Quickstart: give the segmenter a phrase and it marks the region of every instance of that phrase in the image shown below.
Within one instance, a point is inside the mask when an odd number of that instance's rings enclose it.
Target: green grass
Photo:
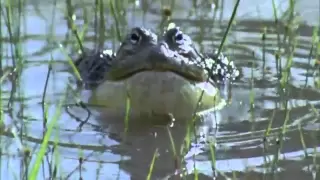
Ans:
[[[43,159],[45,154],[48,147],[48,143],[49,139],[53,132],[52,132],[57,122],[60,118],[61,114],[62,106],[65,102],[65,100],[63,97],[60,101],[54,114],[49,122],[47,130],[44,136],[43,141],[41,145],[40,149],[37,155],[36,160],[33,165],[31,169],[31,173],[30,174],[29,179],[37,179],[39,170]],[[58,142],[58,139],[57,140]]]

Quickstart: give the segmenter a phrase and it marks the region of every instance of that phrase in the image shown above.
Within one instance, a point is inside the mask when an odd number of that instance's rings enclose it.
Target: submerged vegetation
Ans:
[[[222,1],[206,1],[194,0],[187,9],[182,1],[126,1],[106,0],[84,1],[58,0],[42,2],[18,0],[12,1],[6,0],[1,2],[0,51],[0,68],[1,142],[0,179],[86,179],[90,178],[103,179],[152,179],[160,178],[195,179],[211,179],[215,177],[223,179],[289,179],[293,177],[303,179],[318,179],[320,170],[319,164],[320,136],[319,108],[320,86],[320,21],[309,24],[303,21],[304,17],[297,12],[297,1],[289,0],[286,9],[281,8],[274,0],[267,6],[272,8],[272,19],[241,19],[238,13],[243,1],[237,0],[233,3]],[[70,56],[72,52],[83,53],[87,47],[98,49],[108,48],[115,51],[128,28],[135,26],[146,26],[160,33],[171,23],[175,23],[187,30],[201,51],[216,49],[220,52],[226,52],[243,71],[241,79],[220,92],[227,93],[228,106],[224,109],[225,113],[218,128],[207,127],[192,119],[186,125],[176,126],[171,124],[164,127],[147,127],[132,124],[126,115],[124,122],[124,129],[115,128],[117,132],[109,132],[107,126],[94,123],[92,105],[84,103],[82,92],[76,89],[76,83],[70,76],[82,79]],[[59,67],[69,65],[73,71],[66,73]],[[226,168],[227,160],[239,163]],[[130,111],[130,97],[127,98],[126,112]],[[221,116],[215,113],[210,118],[214,121]],[[225,9],[229,10],[228,17],[224,14]],[[239,157],[245,161],[239,162]]]

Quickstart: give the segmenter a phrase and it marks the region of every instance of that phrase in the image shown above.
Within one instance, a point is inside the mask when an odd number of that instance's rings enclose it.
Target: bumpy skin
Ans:
[[[164,34],[163,38],[167,43],[170,49],[179,53],[195,63],[200,67],[202,67],[210,77],[210,80],[217,82],[221,82],[226,80],[230,80],[232,81],[239,77],[240,72],[235,66],[233,62],[228,60],[221,52],[219,56],[217,50],[211,53],[202,54],[196,49],[192,40],[189,36],[181,31],[179,27],[175,27],[168,30]]]
[[[206,53],[202,54],[197,51],[191,38],[186,34],[181,31],[179,27],[175,27],[166,31],[162,37],[161,41],[163,41],[168,45],[169,49],[187,58],[190,63],[194,63],[205,70],[206,73],[210,76],[210,80],[216,82],[223,82],[226,80],[230,80],[232,81],[239,77],[239,71],[234,65],[233,61],[229,61],[221,52],[219,56],[216,51],[210,53]],[[104,81],[107,77],[107,73],[111,69],[111,64],[114,60],[118,61],[126,58],[124,54],[121,54],[121,48],[117,51],[117,56],[110,51],[106,50],[94,50],[86,52],[75,61],[75,64],[79,71],[83,81],[85,87],[90,88],[95,88]],[[142,28],[134,28],[135,30],[142,31],[146,38],[149,38],[149,43],[156,44],[158,37],[157,35],[146,29]],[[144,54],[137,49],[133,48],[128,48],[128,52],[139,55],[137,52]]]
[[[85,87],[90,88],[94,88],[100,84],[105,80],[120,80],[137,72],[148,70],[159,71],[171,71],[181,75],[190,80],[197,81],[203,81],[206,79],[207,75],[203,68],[190,61],[189,57],[185,57],[175,51],[170,50],[166,42],[164,41],[158,43],[158,36],[149,30],[138,27],[132,29],[130,33],[126,37],[116,54],[116,55],[107,50],[102,51],[98,50],[83,52],[85,53],[74,62],[82,78]],[[143,39],[137,44],[131,42],[139,40],[138,38]]]
[[[156,114],[161,115],[171,114],[176,118],[191,118],[201,94],[204,91],[203,97],[198,110],[203,111],[211,108],[215,108],[221,101],[218,91],[213,82],[205,82],[208,75],[213,78],[222,80],[232,76],[237,70],[227,62],[227,64],[222,60],[218,60],[210,59],[209,56],[198,53],[194,47],[190,37],[181,32],[178,28],[169,29],[158,42],[156,35],[143,28],[133,28],[123,42],[116,55],[101,55],[99,51],[82,57],[76,63],[85,84],[90,84],[94,89],[90,102],[96,104],[105,106],[109,110],[106,114],[123,118],[127,100],[130,99],[130,118],[139,118]],[[211,72],[208,71],[211,67],[206,66],[205,58],[212,60],[211,64],[215,64],[216,69]],[[220,71],[225,67],[231,71]],[[92,61],[87,63],[84,61]],[[219,65],[221,69],[218,70]]]
[[[91,50],[93,51],[86,50],[74,63],[78,70],[82,79],[82,82],[86,89],[91,89],[97,87],[97,85],[101,84],[105,79],[106,73],[111,67],[112,60],[116,57],[111,52],[107,50]]]
[[[192,81],[196,81],[200,82],[204,81],[207,76],[204,69],[193,63],[188,63],[189,59],[185,57],[174,51],[170,50],[165,42],[158,42],[157,37],[155,34],[143,28],[133,28],[131,32],[127,35],[125,39],[121,45],[112,63],[112,67],[106,73],[106,80],[121,80],[126,78],[132,75],[142,71],[170,71],[180,75]]]

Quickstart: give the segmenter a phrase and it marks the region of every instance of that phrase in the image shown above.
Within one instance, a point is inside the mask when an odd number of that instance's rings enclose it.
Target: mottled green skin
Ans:
[[[225,102],[220,99],[219,92],[211,78],[210,82],[206,82],[207,77],[212,75],[207,69],[206,63],[202,63],[206,57],[196,51],[190,38],[176,28],[169,29],[160,39],[153,33],[143,28],[133,28],[123,41],[116,55],[106,55],[107,58],[88,59],[84,58],[78,60],[76,64],[82,77],[87,84],[94,84],[93,93],[90,99],[90,103],[101,105],[105,107],[105,114],[113,118],[125,118],[126,103],[130,102],[129,118],[139,118],[150,117],[156,115],[160,116],[169,114],[178,119],[190,119],[197,106],[200,96],[203,95],[200,101],[198,112],[210,109],[214,109],[219,105],[221,107]]]

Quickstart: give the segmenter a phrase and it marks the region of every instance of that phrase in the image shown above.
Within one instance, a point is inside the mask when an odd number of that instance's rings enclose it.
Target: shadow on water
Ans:
[[[47,179],[55,174],[63,179],[90,179],[146,179],[153,156],[157,154],[151,179],[177,179],[179,173],[187,173],[187,179],[192,179],[197,172],[199,179],[211,179],[214,174],[211,162],[212,158],[209,142],[216,141],[215,166],[219,179],[236,177],[240,179],[319,179],[319,153],[320,149],[319,134],[320,125],[319,121],[320,93],[315,82],[320,78],[315,73],[314,62],[318,57],[315,47],[311,53],[313,32],[319,24],[319,18],[315,18],[319,13],[319,1],[311,7],[301,1],[296,3],[297,19],[301,22],[291,34],[295,39],[291,39],[287,34],[285,23],[279,23],[278,29],[274,22],[272,2],[260,1],[241,1],[236,20],[228,37],[224,51],[243,72],[243,76],[228,89],[220,92],[230,97],[228,106],[217,113],[218,130],[214,127],[216,119],[211,118],[195,126],[197,134],[192,139],[191,145],[182,163],[174,155],[169,136],[170,131],[178,154],[185,140],[187,125],[182,123],[170,127],[162,126],[149,126],[142,124],[130,124],[128,135],[124,135],[124,122],[107,120],[99,112],[92,109],[92,113],[87,124],[78,132],[79,122],[64,111],[54,130],[38,176],[39,179]],[[43,110],[41,105],[43,89],[48,68],[47,62],[52,58],[60,65],[64,63],[66,58],[57,44],[61,43],[65,44],[67,51],[71,50],[70,44],[76,44],[76,40],[68,29],[67,22],[64,16],[65,2],[57,1],[56,7],[46,1],[34,7],[34,2],[28,2],[25,8],[30,14],[26,15],[22,38],[23,54],[26,61],[17,86],[10,75],[1,82],[2,110],[5,124],[15,124],[23,146],[30,148],[32,155],[36,156],[43,137]],[[200,50],[209,50],[219,46],[233,8],[233,1],[226,1],[219,3],[217,11],[213,12],[210,6],[201,1],[187,3],[175,2],[172,20],[191,36]],[[26,176],[27,167],[26,158],[15,150],[20,147],[13,135],[3,129],[1,139],[1,179],[21,179]],[[131,9],[125,12],[128,17],[126,26],[130,27],[142,25],[158,30],[161,17],[160,2],[138,1],[128,4]],[[56,105],[68,85],[75,88],[75,84],[69,82],[72,74],[54,69],[49,79],[49,84],[47,89],[48,117],[53,116]],[[117,47],[114,17],[107,15],[105,21],[105,47],[112,48]],[[80,4],[75,5],[76,25],[82,27],[84,15],[94,18],[95,14],[89,11],[94,3],[84,1],[85,12]],[[290,42],[298,40],[293,54],[290,78],[285,88],[281,86],[281,78],[290,54]],[[84,41],[86,47],[94,47],[98,38],[94,28],[96,21],[89,21],[88,34]],[[10,40],[5,37],[2,43],[6,50],[3,56],[2,66],[5,74],[5,69],[12,66],[11,60],[12,54],[9,50]],[[288,19],[288,1],[279,1],[277,5],[280,18]],[[87,112],[77,106],[70,111],[85,120]],[[83,92],[80,97],[85,100],[91,92]],[[276,56],[281,45],[281,64]],[[75,103],[74,98],[69,96],[68,103]],[[53,35],[48,33],[50,28],[54,29]],[[11,97],[14,86],[16,91]],[[126,32],[126,27],[120,30]],[[137,10],[141,7],[145,11]],[[6,105],[11,102],[11,107]]]

